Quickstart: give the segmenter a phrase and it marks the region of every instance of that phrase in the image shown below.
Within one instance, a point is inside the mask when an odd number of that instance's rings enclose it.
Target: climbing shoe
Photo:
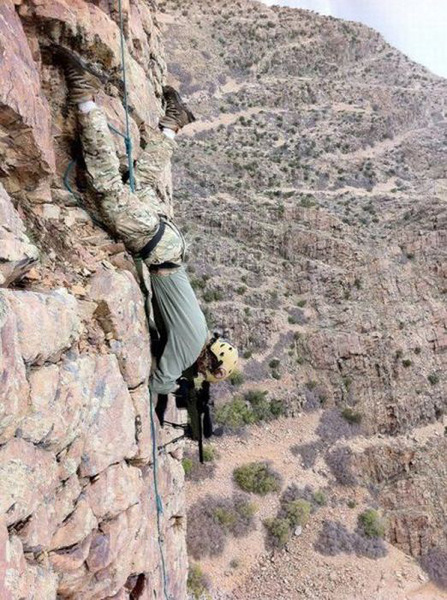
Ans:
[[[163,92],[165,103],[165,115],[161,119],[159,124],[160,128],[167,128],[177,132],[182,128],[196,120],[193,114],[182,101],[178,92],[170,86],[166,86],[163,88]]]
[[[54,44],[50,48],[56,62],[61,65],[64,70],[69,90],[70,99],[74,103],[81,103],[91,100],[101,87],[101,84],[107,82],[107,77],[96,68],[89,64],[75,53],[67,48]]]

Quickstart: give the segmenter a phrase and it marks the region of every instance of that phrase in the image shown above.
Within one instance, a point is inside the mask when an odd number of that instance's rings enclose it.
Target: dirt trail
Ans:
[[[264,549],[264,531],[262,520],[275,515],[278,507],[278,496],[271,494],[264,498],[252,497],[258,508],[256,530],[246,538],[229,540],[222,556],[200,560],[201,567],[211,578],[214,588],[221,591],[213,597],[234,600],[301,600],[305,598],[316,600],[447,600],[447,595],[427,583],[427,577],[412,559],[390,545],[388,557],[377,561],[345,555],[326,557],[315,552],[313,546],[324,519],[337,520],[354,529],[358,513],[369,505],[369,498],[363,489],[330,490],[331,476],[323,459],[319,457],[313,468],[305,470],[299,458],[293,456],[290,450],[292,445],[308,443],[319,439],[315,431],[318,425],[322,411],[304,413],[294,418],[283,418],[268,424],[251,427],[245,437],[227,436],[216,441],[215,446],[219,455],[215,477],[198,484],[187,483],[187,497],[189,506],[208,493],[225,497],[234,489],[232,474],[235,467],[248,462],[267,460],[283,477],[283,489],[292,482],[301,486],[310,485],[316,490],[325,488],[329,503],[314,514],[301,536],[292,539],[286,552],[279,553],[273,559]],[[412,431],[410,435],[394,438],[395,443],[416,440],[421,443],[436,435],[442,435],[444,424],[440,422]],[[383,437],[366,438],[362,436],[341,442],[359,452],[371,444],[383,443]],[[347,499],[355,500],[356,506],[354,510],[347,507]],[[232,560],[238,563],[237,568],[231,566]]]

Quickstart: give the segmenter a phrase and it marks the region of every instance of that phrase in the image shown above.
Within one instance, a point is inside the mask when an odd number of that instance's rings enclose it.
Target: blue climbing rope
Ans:
[[[168,590],[166,566],[163,548],[161,517],[163,513],[163,506],[158,486],[158,448],[156,438],[156,430],[154,418],[154,408],[151,390],[149,388],[150,408],[150,420],[152,443],[152,453],[154,489],[156,505],[157,534],[161,563],[161,569],[163,584],[163,589],[165,600],[170,600]],[[132,153],[132,145],[130,133],[126,72],[124,26],[122,7],[122,0],[119,0],[119,10],[122,72],[124,92],[124,107],[126,119],[125,124],[125,135],[124,137],[128,161],[129,175],[129,186],[133,192],[135,188]]]
[[[126,130],[125,139],[126,151],[128,159],[129,173],[129,186],[133,192],[135,189],[135,185],[133,169],[132,150],[132,143],[130,134],[129,111],[127,89],[125,53],[124,25],[122,7],[122,0],[119,0],[119,11],[120,29],[121,51],[122,74],[123,78],[124,96],[125,124]]]

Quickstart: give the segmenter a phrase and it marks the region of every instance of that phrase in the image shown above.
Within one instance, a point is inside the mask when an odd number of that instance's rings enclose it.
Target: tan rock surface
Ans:
[[[86,190],[82,161],[66,170],[71,160],[79,157],[75,110],[68,102],[65,78],[47,48],[54,41],[76,50],[110,76],[110,81],[96,98],[105,110],[110,124],[123,133],[126,129],[123,103],[118,3],[77,0],[5,0],[0,6],[0,73],[3,84],[0,94],[0,596],[6,600],[59,600],[144,597],[163,598],[156,516],[151,431],[147,386],[151,357],[142,297],[131,258],[122,244],[97,223],[93,196]],[[140,154],[144,127],[156,127],[162,111],[161,95],[166,73],[162,42],[152,5],[143,0],[123,1],[133,158]],[[176,567],[169,573],[168,590],[178,600],[185,600],[187,561],[183,536],[165,536],[162,547],[166,561]],[[162,532],[169,527],[173,511],[185,513],[180,479],[162,471],[173,466],[159,457],[165,512],[160,517]],[[117,135],[114,142],[123,169],[126,165],[124,140]],[[64,177],[74,190],[79,184],[82,198],[64,190]],[[162,189],[171,189],[170,172],[167,168]]]

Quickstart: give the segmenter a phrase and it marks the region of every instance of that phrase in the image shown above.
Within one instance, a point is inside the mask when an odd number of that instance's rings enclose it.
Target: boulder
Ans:
[[[29,396],[29,387],[26,377],[25,366],[21,355],[17,330],[17,319],[8,302],[0,294],[0,443],[4,443],[9,438],[13,436],[16,427],[27,411]]]
[[[81,476],[91,477],[99,473],[112,464],[122,460],[133,458],[137,452],[137,447],[135,435],[135,412],[129,392],[120,372],[117,359],[112,355],[106,355],[97,357],[91,402],[89,420],[89,426],[86,437],[80,470]]]
[[[91,282],[91,297],[98,305],[95,315],[107,336],[110,337],[109,344],[112,351],[117,357],[124,378],[129,387],[135,388],[147,379],[149,375],[151,362],[149,336],[145,315],[143,297],[139,287],[132,274],[128,271],[117,271],[107,263],[100,267]]]
[[[2,59],[0,63],[0,80],[5,83],[0,88],[0,128],[2,132],[0,143],[0,161],[4,174],[19,168],[23,176],[28,173],[35,180],[44,173],[52,172],[54,168],[54,155],[52,143],[51,120],[49,105],[41,90],[39,72],[35,63],[21,22],[16,12],[14,0],[4,0],[0,6],[0,55]]]
[[[17,318],[17,326],[22,356],[26,364],[42,364],[46,362],[56,362],[64,351],[71,347],[79,337],[81,328],[77,308],[77,301],[63,287],[48,294],[24,291],[0,290],[0,296],[8,300]]]
[[[11,201],[2,184],[0,182],[0,286],[7,286],[19,279],[36,263],[39,257],[38,249],[31,242],[26,233],[25,227],[18,213],[15,209]]]

